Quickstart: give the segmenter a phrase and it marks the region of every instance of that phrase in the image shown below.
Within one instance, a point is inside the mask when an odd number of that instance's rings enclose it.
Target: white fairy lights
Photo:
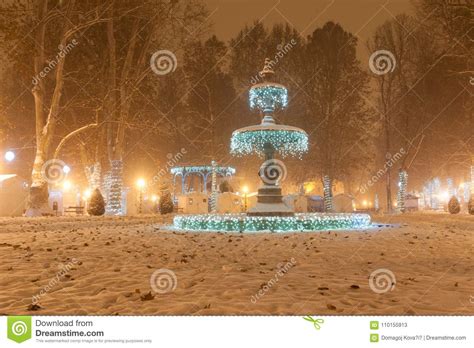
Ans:
[[[256,154],[267,159],[273,159],[276,154],[285,157],[289,156],[301,158],[302,154],[308,151],[308,136],[304,130],[292,126],[276,124],[272,113],[277,109],[285,109],[288,104],[288,91],[283,85],[272,82],[274,73],[267,59],[261,75],[265,82],[253,86],[249,93],[249,101],[251,109],[259,109],[263,117],[261,124],[238,129],[232,134],[230,154],[238,156]],[[336,229],[352,229],[368,227],[370,223],[370,215],[364,214],[296,213],[289,216],[278,214],[280,207],[284,203],[267,203],[268,207],[274,205],[276,214],[266,214],[272,210],[262,209],[260,214],[216,214],[178,215],[174,217],[174,225],[177,229],[191,231],[217,231],[240,232],[272,231],[276,232],[305,231],[314,231]],[[272,187],[279,189],[278,184]]]
[[[399,173],[399,178],[397,200],[397,207],[400,212],[405,212],[405,208],[406,192],[407,186],[408,174],[406,170],[400,170]]]
[[[288,104],[288,93],[286,88],[282,85],[275,83],[268,83],[268,82],[253,86],[249,92],[249,98],[250,108],[254,109],[265,110],[273,110],[286,108]]]
[[[248,232],[269,231],[276,232],[299,231],[315,231],[337,229],[350,229],[365,228],[371,225],[370,215],[364,214],[339,214],[317,213],[297,213],[293,216],[282,217],[276,216],[248,216],[245,214],[210,214],[188,215],[179,215],[174,217],[174,225],[177,229],[196,231],[215,231],[238,232]]]
[[[293,130],[253,130],[255,131],[241,132],[237,131],[232,135],[231,142],[231,154],[239,156],[245,155],[256,154],[263,157],[264,151],[264,145],[268,143],[272,145],[274,148],[282,157],[293,156],[300,158],[304,153],[308,151],[308,138],[305,132],[300,132]]]

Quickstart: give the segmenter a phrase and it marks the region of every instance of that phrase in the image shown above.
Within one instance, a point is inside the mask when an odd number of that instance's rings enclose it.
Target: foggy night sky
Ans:
[[[344,29],[356,34],[359,40],[358,50],[361,58],[366,58],[366,40],[375,31],[376,27],[391,19],[401,13],[413,13],[413,7],[410,0],[301,0],[205,0],[209,11],[208,22],[213,25],[212,31],[222,40],[227,41],[234,37],[243,26],[252,24],[256,20],[261,20],[267,27],[279,22],[287,22],[298,30],[305,37],[328,21],[334,21],[342,25]]]

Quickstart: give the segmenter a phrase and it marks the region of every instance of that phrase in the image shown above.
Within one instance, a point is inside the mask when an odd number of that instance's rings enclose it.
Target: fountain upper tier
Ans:
[[[256,154],[260,156],[267,156],[271,151],[271,157],[273,157],[273,153],[277,153],[283,157],[290,156],[301,157],[303,153],[308,152],[308,134],[303,130],[296,127],[276,124],[273,115],[274,111],[286,108],[288,104],[288,92],[284,85],[274,82],[274,72],[271,67],[269,59],[266,59],[264,69],[259,73],[264,82],[255,85],[250,88],[249,95],[249,101],[251,109],[259,109],[263,117],[261,124],[241,128],[233,132],[231,140],[231,154],[236,155],[245,155]]]
[[[233,132],[231,140],[231,154],[239,156],[244,155],[256,154],[260,156],[264,156],[266,152],[269,143],[275,151],[283,157],[292,156],[300,157],[308,151],[308,137],[305,131],[296,127],[284,125],[278,125],[274,123],[263,123],[259,125],[250,126],[239,129]]]

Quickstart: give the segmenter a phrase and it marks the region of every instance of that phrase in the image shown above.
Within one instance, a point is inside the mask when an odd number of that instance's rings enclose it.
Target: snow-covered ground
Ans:
[[[165,226],[171,222],[171,217],[97,218],[0,218],[0,314],[295,314],[474,314],[474,216],[418,213],[399,216],[374,217],[375,222],[394,224],[388,228],[374,228],[358,231],[334,231],[307,233],[270,234],[266,233],[252,234],[197,233],[167,231]]]

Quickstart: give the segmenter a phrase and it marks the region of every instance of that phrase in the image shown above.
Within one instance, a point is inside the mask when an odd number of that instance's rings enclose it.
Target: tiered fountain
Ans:
[[[276,153],[284,158],[288,156],[296,156],[300,158],[308,149],[308,136],[304,130],[290,126],[276,124],[273,115],[275,111],[286,108],[288,103],[288,93],[286,87],[274,81],[274,72],[271,68],[269,60],[266,60],[264,68],[260,73],[264,81],[251,87],[249,94],[250,107],[259,110],[263,116],[261,124],[242,128],[234,131],[231,141],[231,154],[238,156],[256,154],[266,159],[260,168],[259,175],[264,184],[258,189],[257,204],[248,213],[236,214],[217,214],[177,215],[174,219],[174,226],[179,229],[197,231],[221,231],[244,232],[267,231],[281,232],[363,228],[370,225],[370,216],[366,214],[324,213],[296,213],[283,203],[280,184],[286,175],[286,168],[282,161],[275,158]]]

